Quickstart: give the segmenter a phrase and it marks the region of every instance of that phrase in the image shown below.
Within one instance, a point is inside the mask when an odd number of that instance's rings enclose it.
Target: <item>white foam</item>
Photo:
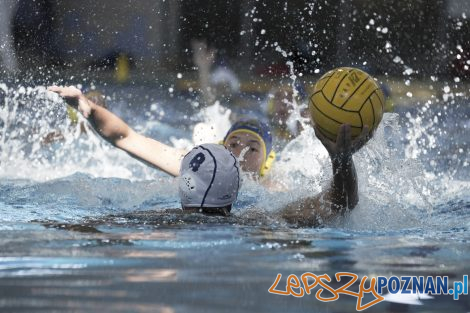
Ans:
[[[131,180],[129,188],[137,181],[156,180],[167,176],[131,158],[125,153],[109,145],[91,131],[84,136],[68,122],[63,101],[53,94],[45,92],[45,87],[25,88],[18,90],[9,89],[5,84],[0,84],[0,89],[6,94],[5,103],[0,109],[0,179],[8,179],[46,182],[70,176],[78,172],[95,177],[112,177]],[[405,146],[401,140],[402,128],[397,114],[386,113],[381,124],[368,144],[354,156],[359,182],[360,203],[342,222],[340,226],[353,229],[399,229],[435,225],[435,221],[428,223],[434,207],[439,204],[465,194],[470,190],[469,181],[457,181],[448,173],[427,173],[421,161],[422,156],[436,148],[437,144],[435,132],[429,131],[439,127],[439,120],[408,115],[407,142]],[[288,188],[285,192],[271,192],[255,182],[245,180],[240,198],[244,208],[254,208],[267,211],[277,210],[290,201],[303,197],[316,195],[327,187],[332,174],[330,161],[327,152],[316,137],[312,128],[304,122],[304,130],[280,152],[268,179],[280,182]],[[172,145],[188,149],[200,142],[217,142],[221,140],[230,126],[230,110],[216,103],[191,118],[194,122],[192,140],[173,138]],[[179,125],[169,125],[156,121],[142,121],[139,129],[145,133],[151,130],[164,128],[177,129]],[[65,141],[44,145],[40,143],[46,134],[57,130],[63,133]],[[155,185],[155,194],[167,194],[166,187]],[[300,107],[293,98],[294,116],[300,116]]]

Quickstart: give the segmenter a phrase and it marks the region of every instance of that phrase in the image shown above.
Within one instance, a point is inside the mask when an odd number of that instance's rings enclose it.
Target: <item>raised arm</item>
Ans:
[[[78,110],[90,123],[95,130],[106,140],[117,147],[125,151],[135,158],[148,163],[171,175],[175,176],[179,176],[180,163],[185,153],[185,151],[171,147],[160,142],[137,133],[131,128],[121,119],[106,109],[97,105],[85,97],[80,90],[74,87],[64,87],[52,86],[47,89],[56,93],[65,99],[67,103]]]
[[[315,133],[329,153],[332,165],[333,177],[330,187],[327,191],[327,199],[331,204],[332,210],[342,213],[345,209],[353,209],[357,204],[359,200],[358,193],[358,185],[357,176],[352,156],[357,151],[368,141],[369,131],[368,125],[364,127],[360,135],[354,140],[351,139],[351,125],[344,124],[340,126],[336,142],[330,140],[315,128]]]
[[[199,88],[205,105],[211,105],[216,100],[210,85],[210,71],[215,59],[216,49],[208,49],[207,45],[205,41],[197,40],[193,40],[191,43],[193,51],[193,61],[197,68],[198,72]]]
[[[354,140],[351,139],[351,129],[350,125],[345,124],[341,125],[338,133],[336,142],[331,141],[315,128],[315,133],[327,150],[331,159],[333,174],[333,178],[329,187],[326,191],[314,197],[305,198],[290,204],[282,210],[282,216],[291,223],[298,224],[304,226],[316,226],[339,213],[343,214],[348,209],[353,209],[359,201],[357,176],[352,156],[357,151],[366,143],[369,137],[368,125],[364,127],[360,135]]]

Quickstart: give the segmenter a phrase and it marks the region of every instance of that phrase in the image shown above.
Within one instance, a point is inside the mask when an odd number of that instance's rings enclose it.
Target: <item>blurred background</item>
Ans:
[[[100,72],[104,77],[115,69],[121,59],[129,64],[129,80],[150,81],[178,72],[190,75],[195,73],[192,58],[191,40],[204,39],[209,47],[217,49],[217,63],[230,65],[243,80],[289,75],[288,61],[293,61],[295,72],[314,76],[334,67],[352,65],[360,67],[375,75],[404,76],[423,78],[458,77],[462,80],[469,78],[470,48],[470,33],[469,28],[470,2],[466,0],[418,0],[414,1],[392,0],[381,1],[363,0],[308,0],[277,1],[257,0],[227,1],[180,0],[162,1],[122,0],[80,1],[48,0],[0,0],[0,65],[3,75],[36,74],[43,78],[65,70],[72,73]]]
[[[363,276],[390,275],[405,276],[448,275],[450,283],[469,273],[470,255],[470,136],[469,80],[470,76],[470,0],[211,0],[0,0],[0,312],[9,312],[218,312],[356,312],[353,296],[325,304],[311,297],[279,297],[267,293],[278,273],[286,274],[351,272]],[[270,123],[277,158],[270,176],[289,187],[286,192],[272,192],[254,181],[245,180],[233,212],[235,220],[204,220],[157,214],[180,206],[176,180],[136,160],[101,139],[83,117],[44,87],[53,84],[74,84],[103,103],[138,132],[178,148],[188,149],[198,143],[219,142],[236,119],[247,116]],[[291,201],[320,192],[332,176],[327,152],[313,134],[308,110],[309,92],[321,74],[338,66],[357,66],[376,77],[387,98],[383,121],[367,146],[355,155],[361,203],[342,220],[321,229],[292,228],[277,216],[280,209]],[[470,297],[455,301],[449,296],[436,296],[435,300],[407,299],[409,304],[387,302],[371,308],[369,312],[470,312]]]

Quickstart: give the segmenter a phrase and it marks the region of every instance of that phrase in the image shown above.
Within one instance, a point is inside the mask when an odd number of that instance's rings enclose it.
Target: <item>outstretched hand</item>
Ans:
[[[332,160],[346,160],[352,156],[356,152],[363,147],[370,137],[369,128],[366,124],[362,130],[360,135],[353,140],[351,134],[351,126],[347,124],[342,124],[339,129],[337,136],[336,142],[331,140],[322,134],[320,130],[315,126],[314,128],[316,137],[320,140],[327,150]]]
[[[193,61],[198,68],[210,69],[210,68],[214,62],[215,61],[216,49],[209,49],[205,41],[197,40],[192,40],[191,43],[192,48],[193,52]]]
[[[48,91],[56,92],[59,96],[63,97],[67,104],[73,107],[83,114],[84,117],[87,118],[90,116],[92,108],[89,102],[79,89],[73,86],[63,87],[56,86],[48,87]]]

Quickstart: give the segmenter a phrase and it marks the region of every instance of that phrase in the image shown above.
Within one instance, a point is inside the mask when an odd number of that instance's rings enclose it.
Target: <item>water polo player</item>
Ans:
[[[238,160],[228,149],[221,145],[217,144],[203,144],[192,149],[182,160],[181,165],[179,183],[179,193],[182,206],[184,210],[188,211],[228,215],[231,210],[233,202],[236,200],[240,186],[240,170]]]
[[[68,104],[80,111],[98,133],[107,141],[138,159],[146,162],[173,176],[180,176],[179,191],[183,208],[188,210],[201,209],[205,212],[226,213],[230,211],[231,205],[236,198],[240,182],[239,177],[240,173],[238,161],[232,153],[222,145],[210,144],[198,146],[189,152],[171,147],[160,142],[137,133],[118,117],[103,107],[99,106],[83,95],[81,91],[74,87],[60,87],[54,86],[47,89],[56,92],[66,100]]]
[[[48,89],[64,97],[71,106],[76,108],[89,120],[92,125],[105,140],[135,157],[148,163],[173,176],[179,176],[180,164],[181,160],[187,151],[166,145],[158,141],[139,134],[130,128],[123,120],[104,108],[99,106],[82,94],[80,90],[74,87],[61,87],[53,86]],[[256,177],[266,175],[275,157],[272,147],[272,139],[270,130],[267,125],[255,120],[243,120],[234,124],[224,139],[223,143],[238,159],[242,153],[241,169]]]
[[[265,176],[270,169],[275,159],[275,154],[272,148],[272,137],[270,128],[265,124],[257,120],[251,119],[243,119],[236,122],[229,130],[224,138],[223,143],[240,161],[241,166],[244,171],[250,173],[256,178]]]
[[[368,127],[364,127],[363,132],[352,141],[351,126],[342,124],[339,130],[336,142],[332,141],[316,129],[316,134],[328,151],[333,165],[333,179],[329,188],[323,193],[317,196],[304,199],[290,205],[282,211],[282,216],[290,222],[303,225],[317,225],[321,218],[325,218],[354,207],[358,201],[356,173],[351,155],[360,148],[367,141]],[[169,174],[175,176],[180,174],[182,160],[185,155],[186,151],[172,147],[137,133],[133,130],[121,119],[109,111],[95,104],[84,96],[79,89],[72,87],[61,87],[54,86],[48,88],[66,99],[67,103],[78,109],[104,139],[133,156],[152,165]],[[239,157],[243,160],[241,166],[246,168],[248,172],[261,176],[269,165],[271,150],[271,141],[269,131],[263,132],[262,123],[243,121],[231,128],[223,142],[228,149],[233,149],[235,157]],[[245,156],[250,150],[252,154]]]

